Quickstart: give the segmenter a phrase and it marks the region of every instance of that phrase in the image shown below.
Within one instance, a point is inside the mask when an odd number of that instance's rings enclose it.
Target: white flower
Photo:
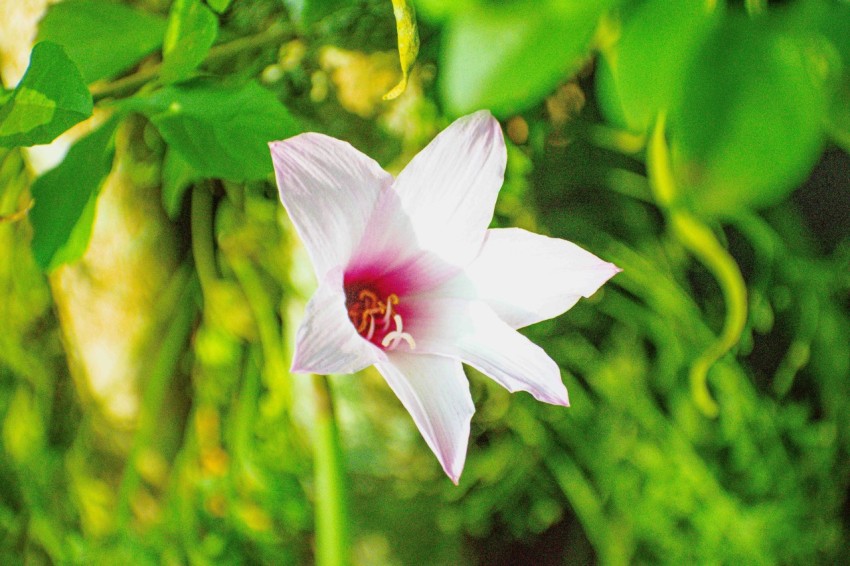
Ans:
[[[514,229],[488,229],[505,170],[506,150],[499,123],[485,110],[457,120],[421,151],[395,179],[375,162],[346,143],[321,134],[308,133],[270,144],[281,199],[310,255],[319,282],[297,334],[292,371],[323,374],[356,372],[374,364],[409,412],[449,477],[456,483],[463,468],[474,407],[461,363],[469,364],[512,391],[527,391],[540,401],[567,406],[569,399],[556,362],[515,329],[562,314],[583,296],[588,297],[620,269],[569,242]]]

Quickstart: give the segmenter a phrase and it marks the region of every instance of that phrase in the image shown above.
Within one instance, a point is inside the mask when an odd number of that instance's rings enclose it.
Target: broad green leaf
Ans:
[[[48,143],[72,126],[92,115],[92,98],[78,70],[59,45],[48,42],[40,42],[33,49],[29,66],[22,80],[14,91],[4,96],[5,101],[0,110],[0,146],[28,146]]]
[[[626,127],[639,132],[646,132],[654,121],[659,111],[666,111],[675,103],[680,92],[683,72],[704,39],[718,20],[718,11],[707,0],[685,0],[674,2],[663,0],[650,0],[640,5],[632,12],[625,15],[618,41],[607,49],[603,50],[605,69],[597,75],[597,84],[608,120],[618,122],[622,119]]]
[[[442,56],[442,69],[441,93],[450,111],[455,114],[463,114],[481,108],[489,108],[496,115],[505,116],[525,109],[536,103],[579,68],[589,55],[592,40],[602,14],[611,2],[585,2],[571,0],[563,2],[516,1],[503,3],[480,3],[470,10],[459,13],[447,21]]]
[[[711,34],[687,71],[681,100],[671,117],[676,172],[681,187],[688,189],[689,197],[702,212],[709,214],[731,213],[746,207],[766,206],[781,200],[806,177],[819,156],[823,141],[822,128],[828,99],[824,77],[819,74],[819,54],[808,37],[780,29],[764,16],[755,20],[730,16]]]
[[[163,163],[162,172],[162,201],[164,209],[170,218],[176,219],[179,214],[186,190],[198,178],[198,174],[186,160],[177,152],[168,147]]]
[[[88,244],[94,215],[95,201],[102,183],[110,169],[112,154],[108,151],[118,120],[114,118],[73,145],[63,161],[55,168],[45,173],[33,183],[32,194],[35,204],[29,216],[34,230],[32,249],[37,263],[45,270],[52,269],[62,263],[75,260],[82,255]]]
[[[479,0],[417,0],[416,5],[417,9],[425,18],[435,20],[442,20],[454,16],[467,10],[476,4]]]
[[[166,27],[165,19],[157,15],[130,8],[120,3],[108,0],[66,0],[50,7],[39,27],[39,39],[53,41],[63,46],[72,60],[76,63],[87,83],[115,76],[131,67],[142,58],[158,49],[161,44]]]
[[[227,10],[231,3],[231,0],[207,0],[207,4],[215,11],[220,14]]]
[[[163,65],[159,76],[165,84],[186,79],[204,59],[218,34],[218,18],[199,0],[174,0],[171,10],[163,46]]]
[[[201,176],[238,180],[266,178],[272,171],[267,142],[296,135],[300,131],[295,120],[272,93],[253,82],[240,86],[223,85],[207,80],[196,80],[191,82],[165,87],[148,97],[135,99],[132,107],[146,114],[158,129],[163,137]]]

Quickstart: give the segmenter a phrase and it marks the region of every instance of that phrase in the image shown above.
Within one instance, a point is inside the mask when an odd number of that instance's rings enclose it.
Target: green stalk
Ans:
[[[315,542],[315,558],[317,566],[338,566],[350,563],[347,512],[347,500],[343,462],[330,388],[327,376],[314,375],[313,380],[316,402],[316,433],[314,459],[316,541]]]
[[[288,380],[287,372],[282,349],[282,337],[276,318],[274,305],[263,288],[262,283],[258,274],[249,261],[245,260],[239,253],[225,253],[228,261],[239,284],[242,288],[257,325],[260,343],[263,352],[264,368],[268,379],[283,380]]]
[[[166,329],[158,352],[148,373],[140,409],[138,427],[119,488],[117,500],[117,525],[126,525],[129,518],[131,499],[139,484],[137,462],[139,457],[150,444],[156,433],[159,421],[159,416],[169,383],[175,372],[182,353],[185,349],[198,309],[194,296],[197,292],[197,279],[184,269],[177,273],[164,294],[169,299],[162,303],[172,311],[173,315]]]
[[[207,64],[224,61],[240,53],[255,50],[271,44],[280,43],[294,36],[292,29],[279,25],[274,25],[264,31],[254,35],[236,39],[229,42],[217,45],[211,48],[203,64]],[[128,96],[139,89],[147,83],[158,78],[162,68],[162,61],[140,70],[132,74],[107,83],[100,83],[90,86],[90,91],[95,102],[112,97]]]
[[[191,238],[192,250],[196,268],[205,299],[208,299],[212,286],[216,283],[218,276],[214,252],[213,229],[213,204],[212,195],[207,185],[196,185],[192,188],[191,203]]]
[[[726,310],[723,328],[717,339],[697,357],[691,368],[690,379],[694,402],[706,416],[713,417],[718,414],[718,406],[708,390],[707,382],[708,372],[717,361],[737,344],[746,326],[748,308],[746,284],[734,259],[722,245],[708,226],[681,206],[670,160],[670,155],[664,135],[665,117],[662,113],[657,120],[647,152],[647,164],[649,181],[657,202],[665,211],[673,234],[684,247],[713,274],[723,293]]]

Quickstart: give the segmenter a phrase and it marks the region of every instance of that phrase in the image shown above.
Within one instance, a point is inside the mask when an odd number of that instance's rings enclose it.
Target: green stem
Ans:
[[[739,268],[730,254],[718,241],[713,232],[696,218],[682,211],[677,211],[670,216],[671,227],[678,240],[713,274],[721,289],[726,307],[726,314],[723,327],[719,336],[695,361],[691,368],[690,377],[693,394],[698,405],[707,416],[716,416],[719,408],[707,389],[707,376],[710,369],[717,361],[737,344],[745,328],[748,310],[746,285]]]
[[[288,379],[282,346],[281,331],[275,313],[275,307],[265,290],[259,275],[249,261],[245,260],[238,252],[232,253],[225,252],[227,259],[239,284],[242,288],[256,322],[264,361],[264,369],[269,379],[284,380]]]
[[[213,204],[212,195],[208,186],[201,184],[196,184],[193,188],[191,200],[191,235],[192,251],[198,276],[205,298],[209,297],[210,290],[217,280],[218,276],[214,252],[213,229]]]
[[[673,234],[685,248],[711,272],[720,286],[726,307],[725,321],[720,335],[693,363],[690,373],[691,388],[695,403],[707,417],[717,416],[718,408],[708,389],[707,382],[708,371],[717,361],[737,344],[745,328],[748,310],[746,284],[734,259],[720,243],[713,232],[701,221],[680,206],[668,148],[664,135],[665,127],[665,115],[658,116],[647,153],[647,165],[649,181],[657,202],[665,211]]]
[[[174,374],[192,328],[198,309],[194,296],[196,292],[197,280],[184,269],[176,274],[165,293],[168,298],[164,303],[174,313],[166,330],[159,350],[148,373],[139,414],[138,427],[118,491],[117,518],[117,525],[125,525],[129,518],[131,498],[139,484],[138,459],[154,438],[159,421],[159,414],[166,394],[168,383]]]
[[[316,564],[320,566],[336,566],[349,564],[348,542],[347,501],[342,456],[328,377],[314,375],[313,380],[316,402],[316,433],[314,458],[316,534],[315,551]]]
[[[224,61],[240,53],[257,49],[292,38],[294,34],[291,28],[279,25],[275,25],[262,32],[254,35],[236,39],[229,42],[220,44],[211,48],[203,64],[208,64]],[[140,70],[132,74],[107,83],[94,84],[89,88],[95,102],[108,98],[130,95],[149,82],[158,78],[162,68],[162,61]]]

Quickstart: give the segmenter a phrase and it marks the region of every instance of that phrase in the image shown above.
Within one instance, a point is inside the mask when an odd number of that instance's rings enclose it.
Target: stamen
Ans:
[[[390,294],[387,299],[386,313],[382,322],[383,324],[382,331],[386,331],[389,327],[392,310],[392,305],[395,304],[397,305],[399,300],[396,294]]]
[[[416,346],[415,341],[410,333],[404,331],[402,315],[392,308],[400,303],[399,297],[395,294],[389,294],[384,300],[372,289],[360,289],[357,295],[357,302],[349,303],[348,314],[358,333],[367,340],[371,341],[381,338],[381,346],[390,350],[394,349],[404,340],[413,350]],[[394,322],[396,328],[388,332]]]
[[[371,340],[374,334],[375,328],[375,317],[370,315],[369,320],[370,318],[369,329],[367,335],[364,337],[368,340]]]
[[[392,317],[396,324],[396,330],[389,333],[382,339],[382,346],[393,351],[398,344],[400,340],[405,340],[412,350],[416,347],[415,341],[409,333],[403,331],[403,322],[400,315],[397,314]]]

